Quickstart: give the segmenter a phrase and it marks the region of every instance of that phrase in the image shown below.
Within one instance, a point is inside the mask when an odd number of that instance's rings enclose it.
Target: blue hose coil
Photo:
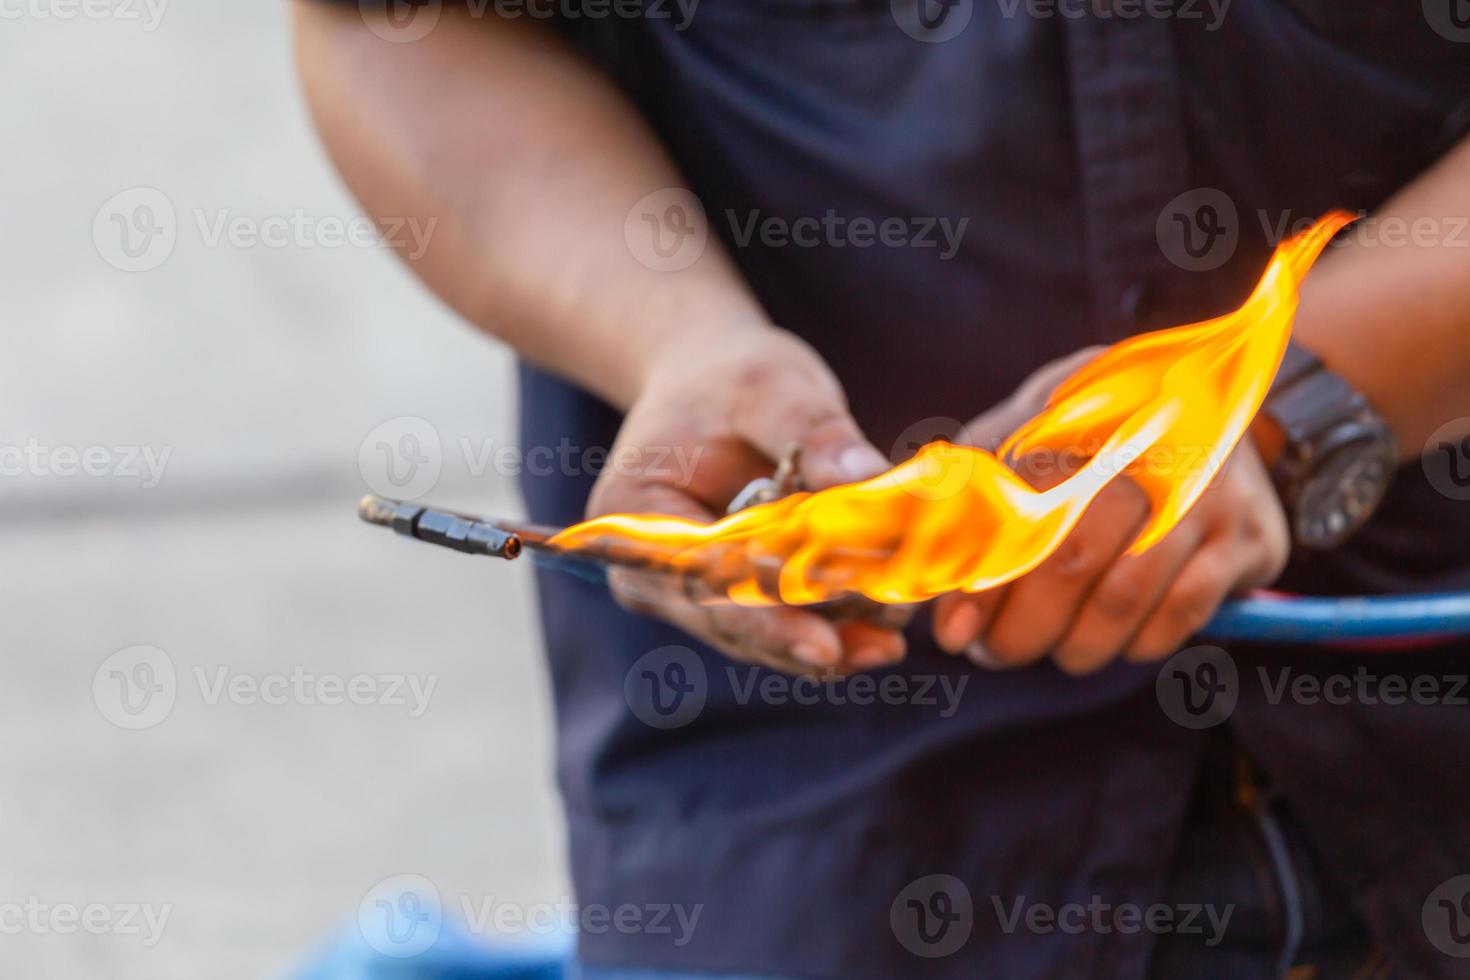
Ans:
[[[1470,635],[1470,593],[1429,594],[1336,598],[1302,597],[1252,597],[1224,604],[1200,635],[1216,640],[1298,643],[1416,639]]]
[[[1316,597],[1251,597],[1224,603],[1200,635],[1213,640],[1288,643],[1327,643],[1338,641],[1410,640],[1470,635],[1470,593],[1427,594],[1337,598]],[[537,554],[536,564],[565,571],[597,583],[606,582],[605,570],[583,561]]]

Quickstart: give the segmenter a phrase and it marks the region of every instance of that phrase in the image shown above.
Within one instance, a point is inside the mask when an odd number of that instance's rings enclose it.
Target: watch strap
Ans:
[[[1292,339],[1289,342],[1270,389],[1272,395],[1293,385],[1304,378],[1323,369],[1322,361],[1312,352]]]

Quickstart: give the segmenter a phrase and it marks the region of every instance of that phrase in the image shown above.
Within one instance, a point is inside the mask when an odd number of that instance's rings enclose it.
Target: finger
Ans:
[[[633,613],[657,617],[680,628],[733,657],[793,672],[831,669],[841,661],[844,647],[835,627],[818,616],[793,609],[743,609],[723,602],[699,601],[691,594],[691,583],[669,574],[618,568],[609,570],[608,584],[615,601]],[[589,513],[656,512],[704,522],[712,519],[709,512],[685,494],[670,486],[629,476],[609,476],[598,481],[589,500]]]
[[[661,478],[634,473],[616,474],[608,467],[596,482],[590,495],[586,510],[589,518],[610,514],[637,513],[656,513],[679,517],[704,523],[714,519],[713,512],[687,492],[665,482]]]
[[[840,667],[843,657],[843,641],[834,625],[816,614],[789,607],[744,608],[728,603],[701,603],[692,601],[673,576],[617,569],[609,573],[609,585],[616,600],[630,611],[663,619],[734,658],[793,673],[829,672]]]
[[[854,620],[837,626],[846,653],[842,661],[846,667],[855,670],[869,670],[893,665],[903,660],[906,653],[906,641],[904,635],[896,629],[886,628],[870,621]]]
[[[952,654],[960,654],[978,638],[985,624],[993,615],[1009,586],[1001,586],[976,593],[949,593],[935,600],[933,615],[934,638],[941,649]]]
[[[770,459],[779,459],[794,445],[801,447],[799,474],[806,488],[816,490],[837,484],[864,480],[886,471],[890,465],[888,459],[867,440],[849,413],[840,392],[827,385],[793,383],[740,404],[734,422],[737,432]]]
[[[1194,554],[1181,570],[1129,646],[1126,659],[1137,662],[1160,660],[1171,655],[1204,627],[1233,588],[1238,577],[1241,556],[1233,555],[1230,547],[1217,543],[1204,546]]]
[[[1091,590],[1071,627],[1055,648],[1053,658],[1061,669],[1073,675],[1094,671],[1130,648],[1130,643],[1159,605],[1170,585],[1197,550],[1204,535],[1201,522],[1185,520],[1150,550],[1135,556],[1124,555],[1115,560]]]
[[[994,616],[983,631],[983,646],[993,659],[1012,666],[1034,662],[1052,650],[1065,637],[1089,592],[1137,533],[1149,513],[1147,498],[1133,482],[1119,479],[1103,490],[1058,549],[1034,570],[1012,583]]]

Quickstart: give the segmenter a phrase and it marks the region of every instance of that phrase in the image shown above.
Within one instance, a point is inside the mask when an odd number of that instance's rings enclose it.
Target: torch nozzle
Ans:
[[[467,516],[432,509],[416,504],[396,501],[369,494],[361,499],[358,510],[360,518],[365,522],[391,528],[399,534],[467,553],[514,559],[520,555],[524,543],[519,535],[491,523]]]

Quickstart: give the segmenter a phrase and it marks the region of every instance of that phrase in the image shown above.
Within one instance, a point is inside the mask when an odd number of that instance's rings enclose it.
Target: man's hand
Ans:
[[[964,653],[986,667],[1012,667],[1032,663],[1050,654],[1060,668],[1076,675],[1097,670],[1120,655],[1131,661],[1162,660],[1207,623],[1225,597],[1270,583],[1281,573],[1289,556],[1290,542],[1286,519],[1259,454],[1248,439],[1242,441],[1190,513],[1154,547],[1137,557],[1123,555],[1148,516],[1148,498],[1127,478],[1116,479],[1094,501],[1063,545],[1035,570],[1006,586],[973,595],[955,593],[937,599],[934,611],[936,640],[949,653]],[[1044,367],[1008,401],[971,424],[970,441],[990,449],[1041,408],[1047,395],[1065,377],[1096,353],[1095,348]],[[1031,479],[1038,486],[1057,480]]]
[[[632,474],[604,469],[589,500],[589,517],[612,513],[663,513],[704,521],[713,520],[748,481],[771,473],[772,463],[792,444],[800,445],[800,477],[808,490],[868,478],[887,469],[888,460],[866,441],[850,416],[842,390],[826,365],[806,344],[785,331],[747,324],[723,333],[691,335],[687,341],[672,341],[646,372],[643,390],[627,415],[612,454],[619,459],[632,450],[647,450],[639,458],[666,458],[665,450],[682,450],[685,458],[698,460],[689,474],[666,467]],[[666,576],[615,569],[609,576],[613,594],[627,609],[664,618],[736,658],[795,673],[841,673],[884,666],[901,660],[906,649],[902,633],[859,621],[836,625],[815,613],[795,608],[744,608],[728,604],[695,604]]]

